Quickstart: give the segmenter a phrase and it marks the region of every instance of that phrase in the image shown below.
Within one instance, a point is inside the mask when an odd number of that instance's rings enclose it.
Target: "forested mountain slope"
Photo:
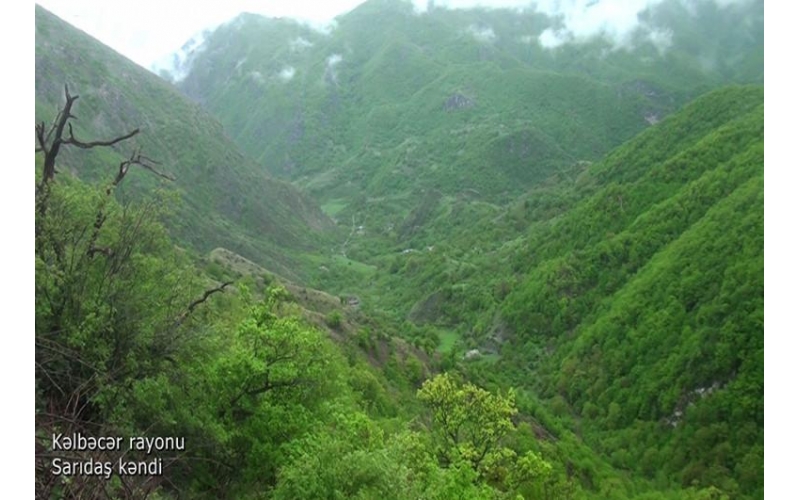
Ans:
[[[402,251],[368,260],[376,269],[350,278],[338,276],[348,290],[360,290],[363,305],[405,322],[398,332],[425,350],[441,352],[445,367],[459,368],[484,385],[523,388],[532,400],[523,407],[563,439],[573,432],[596,454],[590,459],[563,443],[561,459],[571,464],[590,490],[606,488],[609,478],[600,472],[605,459],[618,469],[665,484],[717,486],[736,498],[761,498],[763,485],[763,174],[763,87],[735,85],[706,94],[593,164],[579,164],[558,173],[504,209],[462,199],[448,206],[435,199],[426,226],[407,240],[415,251]],[[633,490],[608,490],[605,497],[629,498]]]
[[[508,340],[500,349],[502,370],[547,401],[547,407],[575,423],[592,447],[609,457],[614,466],[655,478],[674,477],[684,484],[713,484],[733,494],[757,498],[763,495],[764,365],[764,251],[763,88],[734,86],[705,95],[659,125],[645,132],[581,174],[576,183],[580,201],[560,214],[532,224],[524,250],[511,257],[518,277],[500,306]]]
[[[539,39],[546,29],[557,29],[560,21],[533,10],[454,10],[431,6],[423,13],[415,12],[410,3],[394,0],[371,0],[340,17],[330,33],[324,34],[292,21],[245,14],[211,32],[190,59],[188,74],[176,85],[218,117],[241,147],[273,172],[308,188],[331,215],[359,219],[369,212],[373,231],[396,223],[396,214],[408,214],[422,203],[421,191],[437,190],[445,195],[472,193],[485,202],[505,203],[548,177],[556,170],[584,160],[593,161],[696,96],[723,83],[763,81],[763,5],[753,2],[722,7],[709,0],[688,6],[685,2],[664,1],[645,11],[642,26],[622,48],[600,36],[582,43],[569,43],[553,48],[543,47]],[[667,43],[655,43],[654,33],[669,34]]]
[[[203,253],[220,246],[228,247],[282,274],[293,278],[304,273],[299,253],[316,249],[331,223],[314,202],[291,185],[270,178],[265,170],[239,152],[216,119],[157,77],[37,6],[36,12],[36,121],[51,124],[64,100],[64,85],[68,84],[72,94],[81,96],[75,106],[75,136],[84,140],[109,139],[138,128],[142,132],[116,150],[64,151],[61,168],[69,170],[88,180],[110,182],[117,164],[139,147],[143,154],[159,162],[159,169],[175,178],[175,182],[162,182],[153,175],[132,176],[121,190],[134,196],[162,187],[178,194],[179,201],[168,223],[177,239]]]
[[[177,85],[201,104],[192,104],[170,86],[37,7],[36,119],[50,123],[60,106],[64,82],[79,96],[71,122],[81,140],[114,137],[140,126],[141,133],[113,149],[62,150],[51,183],[37,182],[36,303],[37,494],[44,498],[91,496],[183,498],[614,499],[756,499],[764,496],[763,258],[764,204],[763,4],[661,1],[643,15],[651,27],[671,29],[672,45],[665,51],[642,31],[631,48],[618,49],[602,38],[545,50],[535,39],[557,21],[531,11],[430,9],[421,15],[401,1],[371,0],[338,20],[338,28],[325,35],[292,22],[245,15],[213,32]],[[187,452],[166,455],[164,475],[100,478],[52,474],[51,437],[56,434],[184,436]],[[166,183],[144,171],[130,172],[112,198],[105,188],[118,165],[137,146],[177,180]],[[68,450],[67,459],[117,461],[116,454]],[[319,208],[294,186],[307,188],[338,222],[337,230]],[[238,153],[225,131],[260,164]],[[295,186],[266,177],[266,170],[289,179]],[[176,198],[156,196],[162,186]]]
[[[406,324],[400,330],[422,347],[450,353],[451,367],[471,348],[484,353],[483,361],[462,366],[485,383],[524,386],[539,401],[531,411],[553,415],[617,468],[665,483],[714,485],[732,495],[758,498],[763,488],[763,198],[763,87],[735,86],[708,93],[671,115],[691,99],[723,84],[763,82],[763,3],[659,2],[639,16],[652,30],[637,32],[624,50],[601,38],[546,49],[535,39],[558,22],[534,11],[429,9],[420,15],[404,2],[370,1],[340,18],[333,32],[322,34],[292,22],[245,15],[211,33],[178,86],[221,118],[241,146],[311,192],[351,233],[337,251],[360,264],[320,276],[320,286],[360,294],[365,305]],[[650,34],[670,32],[670,43],[661,47]],[[592,472],[584,470],[590,489]]]

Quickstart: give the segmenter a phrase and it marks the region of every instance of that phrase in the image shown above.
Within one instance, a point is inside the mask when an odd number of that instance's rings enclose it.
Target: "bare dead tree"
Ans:
[[[56,172],[56,160],[63,146],[72,146],[82,149],[92,149],[98,147],[109,147],[133,137],[141,131],[137,128],[123,135],[107,140],[83,141],[76,138],[71,121],[78,118],[73,114],[73,107],[79,96],[70,94],[69,87],[65,84],[64,88],[65,98],[65,105],[58,113],[52,124],[48,128],[44,121],[36,124],[36,153],[43,153],[44,157],[42,177],[37,187],[37,195],[40,214],[44,215],[46,209],[47,187],[54,179]],[[137,148],[131,155],[129,159],[120,163],[117,175],[106,191],[107,196],[120,184],[132,165],[137,165],[163,178],[170,180],[176,179],[159,171],[154,167],[159,163],[143,155]]]
[[[74,146],[81,149],[92,149],[96,147],[109,147],[131,138],[139,133],[138,128],[128,133],[109,140],[83,141],[76,138],[70,119],[78,119],[73,113],[73,105],[80,96],[70,94],[68,85],[64,85],[65,98],[65,105],[58,113],[55,119],[48,129],[44,121],[36,124],[36,152],[44,153],[44,161],[42,177],[37,188],[37,199],[39,214],[44,216],[47,209],[47,197],[49,184],[53,181],[56,172],[56,160],[62,146]],[[98,209],[87,254],[90,258],[99,253],[111,258],[113,252],[111,248],[94,246],[106,219],[105,209],[107,200],[111,195],[116,187],[123,181],[131,166],[137,165],[165,179],[175,181],[173,177],[158,171],[155,167],[159,163],[143,154],[137,147],[128,159],[120,163],[116,176],[106,189],[106,199]]]
[[[111,184],[108,185],[105,192],[106,198],[98,210],[90,239],[90,243],[87,250],[87,254],[92,257],[98,252],[110,258],[113,254],[113,250],[107,247],[97,247],[96,242],[103,225],[106,219],[105,208],[107,202],[115,188],[122,182],[132,165],[137,165],[161,177],[171,181],[175,180],[174,178],[158,171],[153,167],[159,163],[145,156],[137,148],[131,155],[129,159],[124,161],[119,164],[118,172]]]
[[[72,113],[72,107],[79,96],[70,94],[68,87],[66,83],[64,88],[66,101],[64,107],[60,110],[51,126],[47,128],[44,121],[36,125],[36,137],[37,143],[36,152],[44,152],[44,168],[39,187],[41,192],[54,177],[56,172],[55,162],[62,145],[70,145],[85,149],[90,149],[101,146],[110,146],[130,138],[139,133],[138,128],[124,135],[109,140],[85,142],[75,138],[70,119],[77,119]],[[68,130],[68,136],[64,137],[65,128]]]

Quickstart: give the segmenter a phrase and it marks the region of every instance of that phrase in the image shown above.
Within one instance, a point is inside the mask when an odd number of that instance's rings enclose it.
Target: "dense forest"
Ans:
[[[534,9],[458,9],[430,6],[422,13],[401,0],[369,0],[342,17],[328,34],[291,20],[244,14],[204,35],[200,46],[157,76],[36,6],[35,310],[36,388],[36,498],[513,499],[753,499],[764,497],[764,139],[763,2],[661,1],[639,13],[642,26],[622,48],[602,36],[549,48],[535,41],[562,22]],[[651,34],[670,32],[668,47]]]

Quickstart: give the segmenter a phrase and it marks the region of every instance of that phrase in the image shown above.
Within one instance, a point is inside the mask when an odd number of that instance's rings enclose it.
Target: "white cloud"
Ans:
[[[205,49],[205,42],[208,35],[208,31],[204,31],[195,35],[178,50],[170,55],[161,58],[152,63],[149,69],[158,74],[163,73],[168,74],[171,80],[175,82],[181,81],[188,75],[194,58]],[[236,66],[237,70],[244,61],[239,61]]]
[[[324,33],[329,33],[335,26],[333,18],[352,9],[365,0],[294,0],[288,1],[268,0],[227,0],[223,2],[201,2],[185,0],[141,0],[134,2],[99,0],[36,0],[40,5],[146,68],[150,68],[156,62],[175,53],[185,42],[204,30],[216,28],[243,12],[250,12],[272,17],[292,17]]]
[[[556,46],[565,42],[569,39],[581,42],[600,35],[608,39],[618,48],[628,45],[633,34],[640,26],[638,15],[648,7],[662,0],[627,0],[623,1],[571,0],[564,1],[554,0],[544,0],[537,3],[537,9],[560,20],[563,27],[559,32],[553,31],[551,35],[546,32],[540,36],[540,42],[545,46]]]
[[[148,68],[156,61],[172,55],[188,40],[198,33],[219,26],[243,12],[251,12],[271,17],[289,17],[297,19],[324,33],[330,33],[336,26],[334,18],[353,9],[365,0],[227,0],[223,2],[201,2],[185,0],[141,0],[134,2],[99,0],[38,0],[42,6],[143,66]],[[626,44],[639,23],[637,14],[647,7],[663,0],[433,0],[436,7],[463,8],[479,6],[489,8],[509,7],[518,9],[531,8],[534,4],[538,10],[559,18],[572,39],[580,41],[601,33],[619,46]],[[724,9],[736,4],[751,3],[757,0],[713,0]],[[428,5],[428,0],[412,0],[417,12],[424,12]],[[544,35],[544,43],[553,43],[565,37]],[[692,0],[684,0],[687,5]]]
[[[286,82],[290,81],[295,75],[296,71],[295,68],[290,66],[282,69],[278,76],[282,80]]]
[[[342,55],[340,54],[332,54],[326,59],[327,67],[332,68],[338,64],[342,61]]]
[[[338,85],[338,76],[335,67],[342,62],[342,54],[331,54],[326,60],[326,67],[325,71],[323,75],[323,82],[331,83],[337,85]]]
[[[529,8],[535,1],[533,0],[433,0],[433,4],[437,7],[444,7],[452,9],[459,9],[476,7],[495,8]],[[416,10],[422,12],[427,11],[428,0],[413,0]]]
[[[718,6],[723,7],[728,7],[737,4],[739,5],[752,2],[752,0],[714,0],[714,1]]]
[[[596,37],[602,37],[612,44],[613,50],[628,49],[632,47],[634,36],[642,36],[662,54],[672,45],[672,35],[670,31],[648,25],[640,20],[640,14],[664,0],[627,0],[623,1],[603,0],[540,0],[535,8],[553,18],[558,23],[558,27],[550,27],[540,34],[538,41],[545,48],[555,48],[567,43],[584,43]],[[740,2],[750,0],[727,0]]]
[[[338,26],[338,22],[334,19],[328,21],[319,23],[306,23],[309,27],[313,29],[319,33],[325,35],[330,35]]]
[[[306,39],[302,37],[298,37],[290,42],[290,46],[291,50],[296,51],[300,51],[313,46],[313,43]]]
[[[569,33],[563,30],[556,30],[549,28],[542,32],[538,39],[539,43],[545,48],[552,49],[562,45],[570,40]]]
[[[468,27],[467,30],[477,41],[484,43],[488,43],[492,42],[496,39],[496,35],[494,31],[491,27],[482,27],[473,24]]]
[[[550,48],[569,42],[584,42],[596,36],[602,36],[611,42],[615,49],[629,48],[634,35],[643,31],[647,39],[662,53],[671,45],[672,33],[641,23],[639,13],[665,0],[538,0],[535,5],[537,10],[559,20],[561,29],[548,29],[540,35],[539,41],[542,46]],[[719,7],[728,7],[735,4],[744,4],[751,3],[756,0],[713,0]],[[682,4],[691,12],[696,8],[696,0],[682,0]]]
[[[259,84],[263,84],[265,80],[264,79],[263,75],[258,71],[251,71],[248,75],[253,81]]]
[[[663,55],[666,51],[672,44],[672,33],[670,30],[656,29],[652,29],[648,34],[648,40],[655,46],[659,53],[659,54]]]

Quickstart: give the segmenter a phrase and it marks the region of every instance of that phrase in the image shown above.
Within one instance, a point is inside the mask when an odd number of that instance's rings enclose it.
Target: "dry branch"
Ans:
[[[95,147],[108,147],[128,139],[139,133],[138,128],[128,133],[109,140],[105,140],[85,142],[77,139],[74,135],[72,125],[68,120],[77,118],[72,114],[73,103],[80,97],[71,95],[66,84],[64,88],[66,102],[64,107],[60,110],[51,126],[47,128],[44,121],[35,125],[37,146],[34,151],[44,153],[44,166],[39,188],[39,192],[44,192],[47,184],[53,180],[56,172],[55,165],[56,159],[60,151],[61,146],[71,145],[83,149],[91,149]],[[155,171],[151,168],[145,167],[166,178],[170,178]],[[68,132],[68,137],[65,138],[65,128]]]
[[[100,146],[111,146],[117,143],[130,138],[139,133],[139,128],[135,129],[127,134],[105,141],[98,141],[86,142],[80,141],[74,137],[74,134],[71,123],[68,124],[69,136],[66,140],[63,140],[63,144],[73,145],[83,149],[89,149]]]
[[[195,308],[206,301],[209,297],[215,293],[221,292],[225,288],[233,283],[232,281],[228,281],[217,287],[205,291],[201,297],[190,303],[186,310],[177,318],[172,328],[176,328],[182,324],[191,314]]]

